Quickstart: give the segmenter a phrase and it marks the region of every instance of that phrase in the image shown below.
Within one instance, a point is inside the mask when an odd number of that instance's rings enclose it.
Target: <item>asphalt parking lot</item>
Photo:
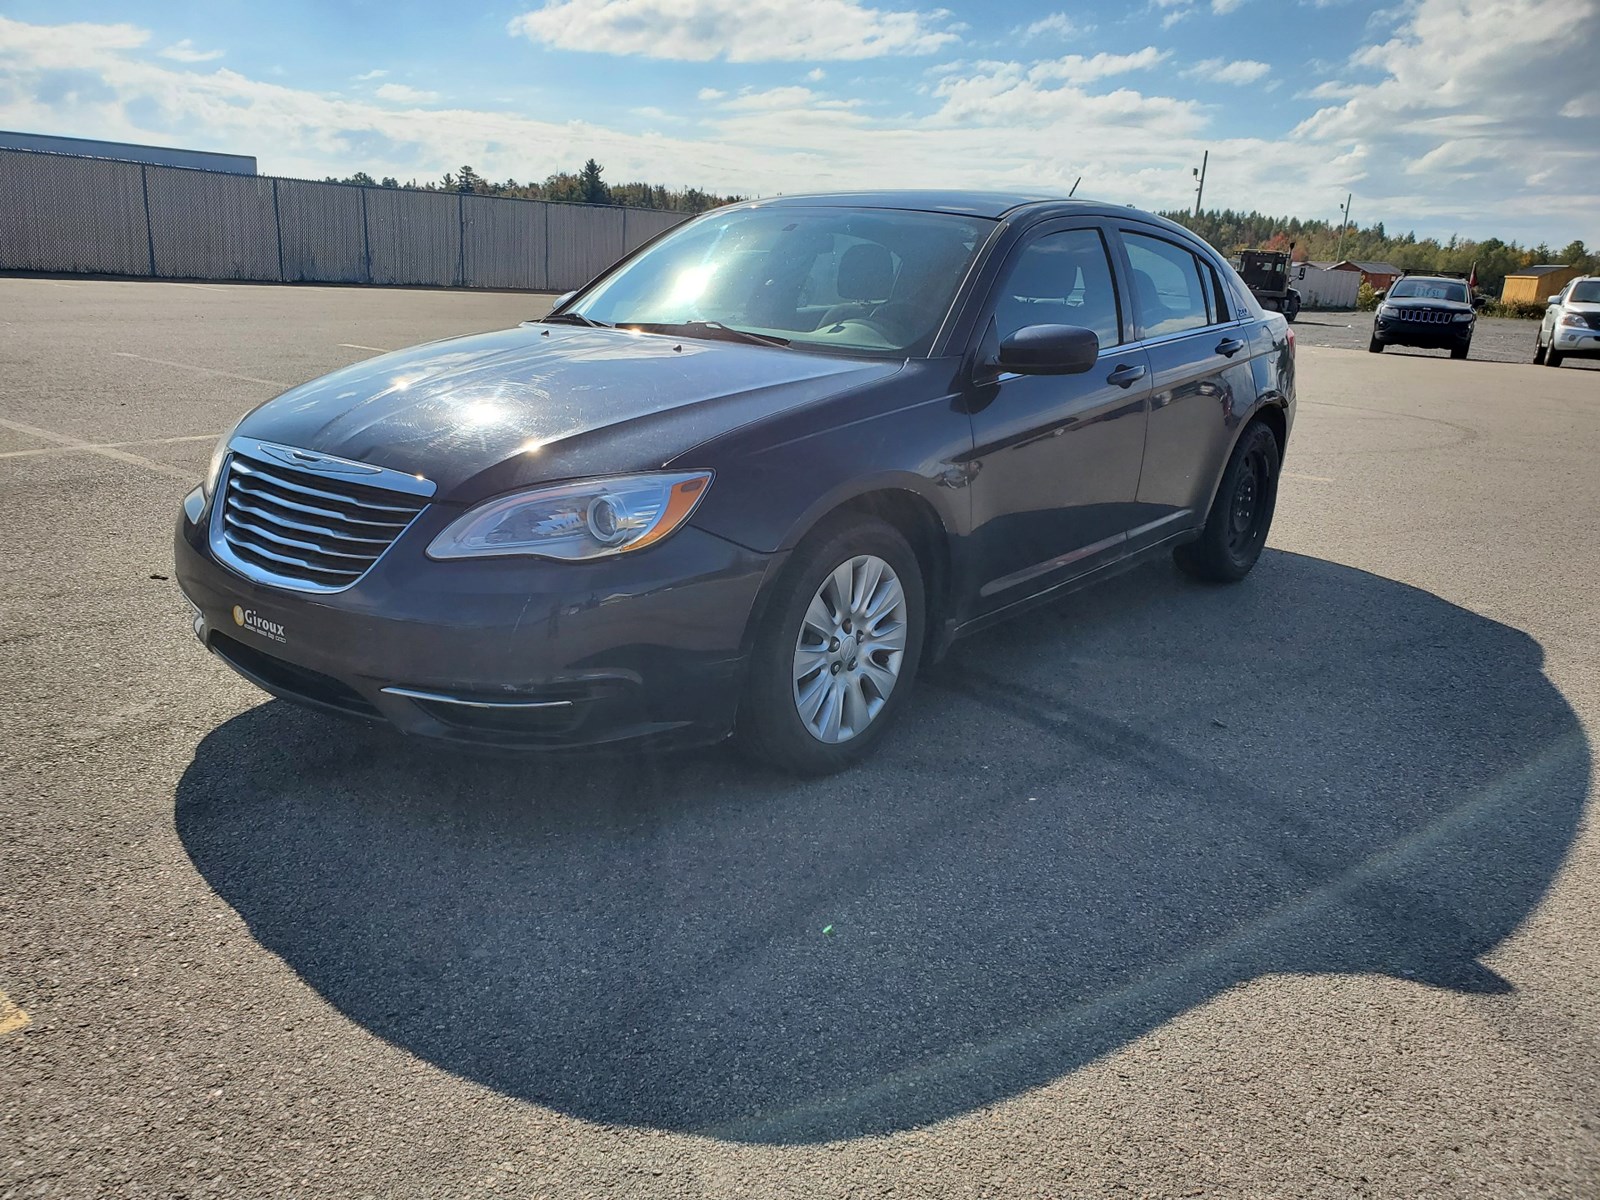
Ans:
[[[1269,551],[1243,586],[1211,589],[1158,563],[966,643],[931,677],[879,758],[847,776],[801,784],[748,768],[723,751],[645,758],[486,760],[413,745],[271,701],[205,657],[169,578],[173,514],[230,419],[284,387],[381,350],[538,315],[545,299],[509,295],[0,278],[0,1197],[395,1196],[1591,1197],[1600,1192],[1600,837],[1591,818],[1600,694],[1600,391],[1591,372],[1323,348],[1301,330],[1301,400]]]
[[[1476,325],[1468,360],[1531,364],[1539,328],[1538,321],[1480,316]],[[1317,346],[1366,351],[1373,326],[1373,314],[1364,312],[1306,311],[1296,321],[1296,333],[1301,345]],[[1382,353],[1399,357],[1449,358],[1449,351],[1390,346]],[[1600,359],[1568,359],[1559,370],[1600,370]]]

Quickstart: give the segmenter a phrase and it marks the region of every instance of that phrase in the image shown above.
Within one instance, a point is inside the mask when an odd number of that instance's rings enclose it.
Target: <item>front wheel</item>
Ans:
[[[1468,343],[1451,348],[1450,355],[1452,359],[1463,360],[1467,358],[1470,347],[1470,340]]]
[[[1369,339],[1368,351],[1372,353],[1381,353],[1384,349],[1384,344],[1375,337]]]
[[[1244,578],[1254,566],[1263,549],[1275,509],[1281,457],[1276,437],[1264,423],[1257,421],[1246,429],[1229,460],[1199,540],[1177,547],[1172,554],[1178,566],[1192,577],[1211,582],[1235,582]]]
[[[1553,341],[1547,350],[1545,360],[1545,365],[1554,368],[1560,366],[1563,360],[1563,356],[1554,348]]]
[[[906,701],[918,667],[925,626],[924,586],[917,555],[894,527],[876,518],[852,517],[835,521],[813,533],[796,551],[778,583],[756,637],[736,730],[741,751],[755,762],[799,775],[822,776],[850,767],[870,753]]]
[[[1533,357],[1533,363],[1536,365],[1543,365],[1546,360],[1546,348],[1542,340],[1536,338],[1536,346]]]

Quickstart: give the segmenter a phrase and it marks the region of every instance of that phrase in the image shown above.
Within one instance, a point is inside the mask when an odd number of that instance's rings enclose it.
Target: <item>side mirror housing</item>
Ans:
[[[1063,375],[1084,373],[1093,368],[1098,358],[1099,348],[1098,336],[1093,330],[1075,326],[1042,324],[1023,327],[1008,336],[1000,343],[996,363],[1001,371],[1035,375]]]
[[[1475,295],[1472,299],[1472,305],[1474,309],[1481,309],[1485,307],[1487,303],[1487,298],[1480,295]]]
[[[577,291],[573,290],[564,293],[558,297],[553,303],[551,307],[552,312],[556,311],[560,309],[575,297]]]

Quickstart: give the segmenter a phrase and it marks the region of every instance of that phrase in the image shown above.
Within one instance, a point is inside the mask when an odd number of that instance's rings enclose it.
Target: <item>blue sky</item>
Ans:
[[[1600,2],[1585,0],[1146,0],[1121,5],[997,2],[918,6],[906,0],[531,0],[477,8],[429,3],[73,3],[6,0],[0,15],[0,127],[255,153],[264,172],[317,177],[356,170],[426,179],[468,163],[491,177],[539,178],[595,155],[614,181],[637,179],[749,194],[870,186],[1068,186],[1083,174],[1081,193],[1158,208],[1192,203],[1190,168],[1211,150],[1206,204],[1333,219],[1347,189],[1355,192],[1354,217],[1426,234],[1600,243],[1593,198],[1600,179]]]

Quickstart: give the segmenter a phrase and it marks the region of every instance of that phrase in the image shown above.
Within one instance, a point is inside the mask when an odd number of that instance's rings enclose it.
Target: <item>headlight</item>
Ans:
[[[546,487],[509,495],[481,504],[450,525],[428,546],[428,556],[437,559],[524,555],[567,561],[582,561],[641,549],[665,538],[686,522],[709,488],[713,474],[704,471],[597,479]]]
[[[224,462],[228,452],[229,444],[244,418],[241,416],[221,437],[213,450],[202,486],[205,497],[209,499],[214,491]]]
[[[1393,307],[1387,304],[1380,304],[1377,308],[1376,312],[1378,317],[1389,317],[1393,315],[1395,311]]]
[[[1585,317],[1577,313],[1566,313],[1560,319],[1558,323],[1564,326],[1587,327],[1588,323]]]
[[[1470,312],[1461,312],[1454,315],[1454,321],[1465,322],[1473,320],[1474,314]]]

